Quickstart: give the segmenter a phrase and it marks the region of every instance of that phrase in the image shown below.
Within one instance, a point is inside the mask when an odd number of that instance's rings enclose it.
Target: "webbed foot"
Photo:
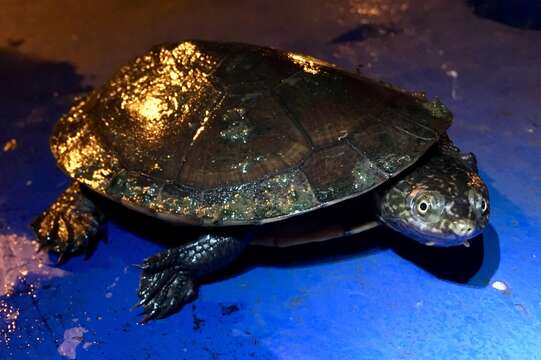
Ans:
[[[141,266],[143,271],[141,277],[138,292],[140,300],[137,305],[142,307],[144,317],[142,322],[165,317],[179,310],[186,304],[196,299],[199,283],[199,279],[217,270],[224,268],[236,259],[252,239],[251,232],[240,236],[210,235],[202,236],[192,243],[179,247],[166,250],[146,259]]]
[[[143,308],[143,323],[150,320],[163,318],[181,309],[183,305],[192,301],[196,298],[197,292],[197,286],[191,273],[179,267],[172,267],[157,272],[153,272],[149,270],[144,270],[141,276],[138,294],[141,300],[138,305]]]
[[[71,255],[85,251],[97,236],[104,218],[103,213],[98,209],[94,203],[83,194],[78,183],[73,183],[58,197],[50,207],[33,221],[31,225],[38,238],[40,245],[40,249],[50,250],[60,255],[57,262],[62,262]]]

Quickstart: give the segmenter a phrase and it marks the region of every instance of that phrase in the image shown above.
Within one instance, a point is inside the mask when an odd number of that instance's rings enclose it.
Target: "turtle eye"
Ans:
[[[484,196],[473,190],[470,190],[468,194],[468,199],[475,212],[479,215],[485,215],[488,210],[488,203]]]
[[[443,210],[443,205],[445,204],[445,200],[440,193],[433,191],[425,191],[415,194],[413,194],[413,198],[410,198],[411,210],[412,214],[419,217],[423,219],[423,222],[435,222],[439,221],[441,213]]]
[[[487,211],[488,207],[488,204],[486,200],[484,199],[482,199],[481,204],[481,209],[483,213],[483,214]]]
[[[431,203],[427,200],[422,200],[418,202],[417,207],[417,211],[420,215],[424,215],[429,211],[431,207]]]

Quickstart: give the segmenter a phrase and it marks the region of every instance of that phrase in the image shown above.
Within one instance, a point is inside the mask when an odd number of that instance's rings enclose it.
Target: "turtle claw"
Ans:
[[[88,249],[91,241],[96,238],[100,230],[100,226],[103,221],[103,215],[96,207],[93,202],[82,193],[79,184],[73,184],[64,191],[55,201],[50,208],[36,218],[31,225],[38,238],[39,244],[38,251],[52,251],[60,255],[56,263],[61,264],[67,260],[70,256]]]
[[[175,248],[170,248],[144,260],[140,266],[142,270],[138,292],[139,304],[143,309],[143,322],[166,317],[178,311],[185,305],[191,302],[196,298],[199,284],[198,279],[226,266],[237,258],[252,238],[250,233],[239,236],[203,234],[195,242]]]
[[[191,273],[177,266],[158,271],[152,271],[147,268],[143,270],[141,277],[138,293],[140,300],[137,305],[143,308],[143,316],[142,323],[166,317],[178,311],[186,304],[192,301],[196,298],[197,291],[195,282]]]
[[[159,319],[159,317],[156,317],[157,313],[158,313],[158,309],[154,309],[148,313],[144,312],[140,315],[143,315],[143,319],[138,322],[141,324],[145,324],[153,320]]]
[[[149,257],[143,261],[143,263],[139,265],[141,269],[150,272],[157,272],[161,270],[175,266],[175,265],[178,260],[178,250],[174,248],[159,253]]]
[[[66,252],[61,252],[58,257],[56,262],[57,266],[61,265],[65,263],[69,257]]]

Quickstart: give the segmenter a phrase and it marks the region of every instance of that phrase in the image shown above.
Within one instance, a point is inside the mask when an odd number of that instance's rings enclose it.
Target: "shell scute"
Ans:
[[[76,103],[58,122],[51,138],[51,149],[59,165],[69,176],[104,195],[140,210],[169,220],[208,225],[231,225],[270,222],[322,207],[369,191],[414,163],[446,130],[451,122],[451,113],[441,104],[370,79],[342,71],[323,61],[307,56],[252,45],[203,41],[189,41],[158,46],[124,66],[111,80]]]

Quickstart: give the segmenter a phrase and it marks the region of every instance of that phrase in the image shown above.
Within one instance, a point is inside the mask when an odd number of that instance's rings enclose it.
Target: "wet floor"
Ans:
[[[511,10],[506,1],[385,0],[279,1],[198,1],[58,3],[54,1],[28,2],[2,1],[0,40],[0,308],[0,359],[289,359],[470,358],[503,359],[541,359],[541,144],[540,140],[541,60],[541,11],[536,1],[517,1]],[[164,247],[155,237],[159,230],[134,231],[125,220],[107,225],[107,242],[100,242],[91,256],[75,258],[58,268],[53,257],[35,253],[34,237],[27,224],[69,184],[56,167],[48,149],[48,135],[54,123],[75,98],[106,80],[119,66],[156,43],[194,38],[243,41],[306,53],[383,80],[442,99],[456,115],[450,135],[460,147],[477,155],[481,174],[490,187],[492,218],[484,237],[472,241],[471,248],[433,249],[420,247],[386,230],[373,230],[350,239],[286,250],[251,249],[234,269],[203,286],[197,301],[166,320],[138,326],[138,312],[129,310],[135,302],[139,270],[133,265]]]

